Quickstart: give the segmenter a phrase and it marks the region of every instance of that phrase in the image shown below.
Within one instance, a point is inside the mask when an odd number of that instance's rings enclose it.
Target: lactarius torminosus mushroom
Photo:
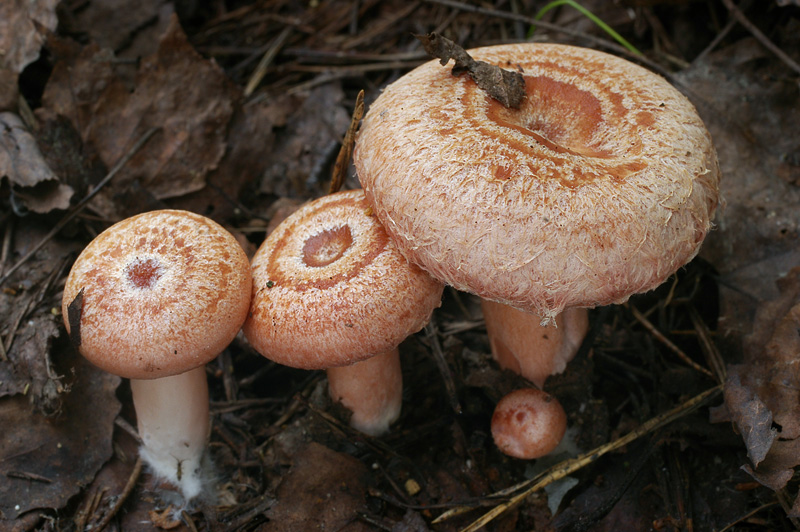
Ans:
[[[247,257],[235,238],[226,230],[208,218],[184,211],[162,210],[137,215],[115,224],[96,237],[77,258],[66,281],[62,304],[65,324],[81,354],[101,369],[129,379],[142,443],[141,456],[157,476],[176,486],[187,501],[203,493],[211,472],[206,450],[210,424],[205,364],[218,355],[234,338],[246,318],[251,294],[251,279]]]
[[[719,166],[710,136],[690,101],[661,77],[628,61],[594,50],[564,45],[527,43],[469,49],[472,58],[522,73],[527,93],[519,109],[507,108],[489,97],[467,76],[455,76],[437,61],[424,64],[385,88],[366,114],[355,146],[354,163],[367,198],[393,241],[410,260],[441,281],[481,297],[492,350],[499,363],[541,386],[548,375],[562,370],[575,353],[588,327],[587,308],[626,301],[631,295],[653,289],[695,256],[710,227],[718,201]]]
[[[522,388],[511,392],[499,401],[494,411],[491,422],[491,430],[494,442],[503,453],[521,459],[534,459],[548,454],[557,447],[564,435],[567,425],[566,413],[557,399],[544,391],[533,388]]]
[[[527,95],[519,109],[506,108],[485,94],[468,76],[454,76],[436,61],[426,63],[387,87],[370,107],[357,138],[354,163],[368,199],[391,238],[411,261],[451,286],[518,310],[527,326],[519,326],[508,308],[503,319],[493,319],[494,304],[484,306],[494,352],[505,366],[519,365],[524,376],[540,385],[551,372],[561,370],[577,348],[588,326],[584,308],[624,302],[633,294],[651,290],[695,256],[710,226],[718,201],[719,169],[711,138],[692,104],[663,78],[631,62],[594,50],[564,45],[527,43],[470,49],[473,58],[523,73]],[[548,359],[540,342],[514,338],[520,335],[546,339],[556,360],[544,363],[544,371],[527,362],[528,357]],[[538,353],[525,353],[525,345],[533,345]]]
[[[418,267],[411,264],[399,253],[371,211],[360,189],[329,195],[307,203],[281,223],[266,239],[251,261],[254,286],[250,315],[244,326],[245,335],[253,347],[264,356],[280,364],[303,369],[327,369],[331,397],[352,411],[351,425],[365,433],[376,435],[383,433],[399,415],[402,401],[402,379],[398,349],[399,343],[428,323],[432,312],[440,303],[443,286]]]

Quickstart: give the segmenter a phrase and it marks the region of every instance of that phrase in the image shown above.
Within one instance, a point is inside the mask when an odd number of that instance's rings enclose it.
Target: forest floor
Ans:
[[[800,522],[795,468],[800,462],[800,337],[800,6],[796,0],[584,0],[579,1],[637,49],[633,53],[568,3],[548,10],[534,29],[543,1],[369,0],[281,0],[204,2],[75,0],[36,2],[23,13],[17,2],[0,0],[0,116],[3,127],[0,163],[0,530],[112,530],[309,531],[459,531],[487,515],[484,530],[625,531],[795,530]],[[530,462],[509,458],[495,449],[488,426],[495,404],[505,392],[527,384],[492,361],[478,299],[448,288],[430,326],[401,344],[405,383],[403,413],[388,435],[372,439],[348,427],[345,412],[327,399],[325,373],[284,368],[259,356],[241,335],[208,367],[213,423],[210,447],[218,471],[216,504],[199,504],[173,520],[147,472],[136,469],[135,416],[126,382],[95,369],[76,354],[66,335],[60,309],[64,280],[79,250],[115,220],[156,208],[181,208],[209,216],[229,229],[251,255],[265,237],[269,223],[307,199],[325,194],[359,91],[365,90],[367,110],[384,86],[428,59],[414,34],[439,33],[467,48],[529,39],[586,46],[623,56],[663,75],[695,104],[713,137],[721,164],[723,205],[699,256],[654,292],[633,297],[627,304],[591,310],[591,332],[565,373],[549,378],[544,387],[566,407],[570,427],[566,444],[551,456]],[[346,174],[345,187],[360,186],[352,168]]]

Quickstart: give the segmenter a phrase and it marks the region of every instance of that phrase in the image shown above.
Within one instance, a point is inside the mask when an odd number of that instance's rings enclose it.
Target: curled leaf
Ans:
[[[523,76],[519,72],[504,70],[498,66],[475,60],[460,46],[450,40],[435,33],[425,35],[415,35],[423,44],[427,53],[433,57],[439,58],[442,65],[446,65],[451,58],[456,63],[452,70],[452,75],[458,75],[467,72],[479,87],[506,107],[518,109],[525,96],[525,84]]]

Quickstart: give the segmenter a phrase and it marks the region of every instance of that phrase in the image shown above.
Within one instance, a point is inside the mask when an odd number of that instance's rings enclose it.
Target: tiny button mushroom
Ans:
[[[443,286],[418,267],[409,264],[390,240],[365,201],[363,191],[353,190],[329,195],[307,203],[277,226],[260,247],[251,261],[254,289],[250,313],[243,329],[250,344],[267,359],[296,368],[327,370],[330,396],[352,411],[351,426],[373,435],[382,434],[399,415],[402,401],[402,383],[398,347],[406,337],[422,328],[440,303]]]
[[[491,431],[495,444],[504,454],[521,459],[535,459],[546,455],[557,447],[564,435],[567,422],[566,413],[558,400],[546,392],[532,388],[523,388],[512,392],[501,399],[496,406],[491,422]]]
[[[129,379],[142,443],[141,456],[156,474],[178,487],[187,501],[201,494],[210,471],[206,448],[210,427],[207,384],[204,365],[225,348],[239,331],[248,311],[251,292],[251,281],[248,258],[233,236],[212,220],[186,211],[162,210],[140,214],[117,223],[101,233],[80,254],[67,277],[62,302],[65,325],[82,355],[102,369]]]

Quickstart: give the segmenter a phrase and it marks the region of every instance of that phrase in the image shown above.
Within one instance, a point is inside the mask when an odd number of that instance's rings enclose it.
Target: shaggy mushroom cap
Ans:
[[[509,109],[487,96],[468,76],[455,77],[436,60],[424,64],[387,87],[364,118],[353,159],[366,195],[387,232],[411,261],[456,288],[551,319],[568,306],[590,307],[626,301],[630,295],[652,289],[695,256],[709,228],[718,200],[719,167],[710,136],[689,100],[659,76],[620,58],[589,49],[561,45],[528,43],[480,48],[468,51],[474,58],[523,73],[527,95],[519,110]]]
[[[105,371],[130,379],[152,379],[179,374],[202,365],[216,357],[235,337],[247,315],[251,285],[248,260],[240,245],[228,231],[208,218],[187,211],[161,210],[144,213],[124,220],[110,227],[93,240],[78,257],[66,281],[62,303],[65,324],[83,356]],[[74,300],[73,313],[79,316],[78,330],[73,331],[68,309]]]
[[[360,189],[328,195],[306,204],[286,219],[268,236],[251,261],[254,286],[250,313],[243,330],[250,344],[264,356],[280,364],[303,369],[324,369],[352,364],[396,347],[408,336],[422,328],[429,321],[432,310],[440,305],[443,286],[420,268],[409,263],[398,251],[374,216]]]

